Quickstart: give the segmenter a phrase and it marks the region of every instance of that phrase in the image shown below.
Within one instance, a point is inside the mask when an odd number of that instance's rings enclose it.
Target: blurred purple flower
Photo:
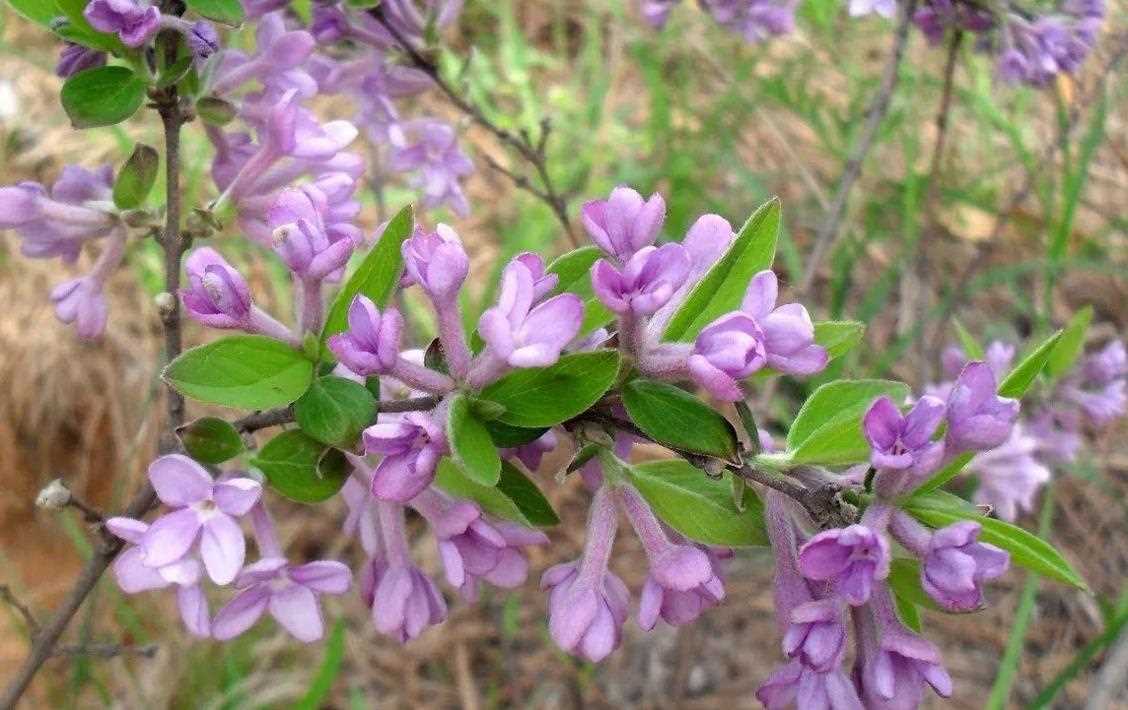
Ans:
[[[75,43],[65,42],[64,46],[60,53],[55,70],[56,75],[62,78],[68,78],[83,70],[106,65],[106,53],[94,50]]]
[[[1028,434],[1022,424],[1016,424],[1007,440],[997,447],[979,453],[969,462],[967,470],[977,476],[979,484],[974,494],[974,502],[991,506],[996,516],[1005,521],[1014,521],[1020,510],[1031,511],[1037,491],[1051,479],[1050,469],[1034,457],[1039,445],[1038,440]]]

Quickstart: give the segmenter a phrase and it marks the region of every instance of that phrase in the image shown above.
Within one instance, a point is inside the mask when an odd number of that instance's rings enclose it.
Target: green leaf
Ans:
[[[314,380],[307,391],[293,405],[295,420],[302,431],[321,443],[348,448],[355,444],[362,430],[374,421],[377,411],[376,399],[364,386],[351,380],[335,376],[324,376]]]
[[[31,21],[46,27],[51,27],[53,20],[61,14],[53,0],[9,0],[10,5],[18,14]]]
[[[973,509],[969,510],[965,501],[942,491],[933,491],[928,498],[915,497],[909,500],[905,507],[906,512],[932,528],[941,528],[961,520],[973,520],[981,525],[980,541],[994,545],[1010,552],[1013,563],[1080,589],[1088,589],[1083,579],[1050,543],[1015,525],[981,515]]]
[[[591,352],[575,353],[562,356],[556,364],[547,367],[519,369],[506,375],[482,391],[480,397],[501,404],[506,410],[498,421],[520,427],[548,427],[565,421],[584,412],[602,397],[615,381],[620,363],[619,352],[612,350],[598,350]]]
[[[984,349],[978,341],[963,325],[960,321],[954,319],[953,323],[956,333],[958,339],[965,356],[969,360],[982,360],[985,356]]]
[[[546,266],[546,273],[558,274],[559,280],[551,295],[567,292],[578,294],[584,301],[584,315],[579,334],[585,335],[611,322],[615,315],[596,298],[591,283],[590,272],[592,265],[604,255],[597,247],[589,246],[577,249],[562,255]]]
[[[868,460],[871,451],[862,431],[862,417],[873,401],[881,396],[890,396],[896,403],[904,400],[910,392],[906,384],[882,380],[839,380],[821,386],[804,402],[787,435],[788,455],[791,462],[830,465],[857,463]]]
[[[1060,338],[1047,359],[1044,372],[1052,379],[1057,379],[1064,375],[1072,369],[1083,351],[1087,332],[1093,316],[1093,309],[1090,304],[1075,313],[1063,330]]]
[[[239,0],[186,0],[187,7],[195,13],[205,18],[231,26],[236,27],[242,24],[245,18],[244,8]]]
[[[780,222],[780,201],[774,198],[760,207],[747,221],[726,253],[719,259],[694,288],[671,318],[663,337],[665,341],[692,341],[704,327],[721,315],[739,308],[751,279],[757,273],[771,267],[774,257]]]
[[[896,613],[901,622],[907,627],[918,634],[922,632],[922,622],[918,607],[911,601],[905,598],[894,589],[893,595]]]
[[[125,47],[116,34],[104,33],[95,30],[85,18],[84,13],[88,0],[56,0],[56,5],[60,14],[66,18],[66,22],[58,27],[57,34],[64,39],[98,50],[110,52],[117,56],[121,56],[128,51],[132,51]]]
[[[456,394],[450,403],[447,420],[447,436],[451,448],[453,460],[470,479],[482,485],[492,486],[498,483],[501,467],[501,460],[488,430],[472,411],[472,403],[465,394]]]
[[[495,419],[483,422],[495,445],[500,448],[511,448],[530,443],[541,437],[548,430],[546,427],[526,428],[509,425]]]
[[[639,378],[627,383],[622,389],[623,402],[632,421],[655,441],[678,451],[688,451],[732,460],[736,458],[738,445],[735,429],[727,419],[692,394],[673,385],[649,379]]]
[[[959,455],[917,489],[916,494],[925,494],[937,490],[961,472],[971,460],[974,456],[974,452],[966,452]]]
[[[238,110],[232,103],[217,97],[206,96],[199,99],[196,103],[196,112],[205,123],[216,126],[223,126],[229,123],[237,116]]]
[[[114,204],[119,208],[124,210],[137,208],[143,204],[156,181],[159,164],[159,155],[153,147],[138,143],[130,157],[117,175],[112,192]]]
[[[646,462],[629,468],[632,481],[660,519],[686,537],[705,544],[739,547],[768,545],[763,523],[763,505],[750,489],[745,491],[744,510],[740,511],[733,502],[731,484],[727,474],[721,479],[711,479],[701,470],[681,459]]]
[[[348,309],[357,293],[365,295],[381,308],[386,306],[399,280],[403,265],[401,245],[412,233],[414,222],[412,205],[407,205],[389,221],[378,242],[370,251],[337,295],[330,309],[320,339],[323,345],[330,336],[346,330]]]
[[[480,505],[484,511],[494,516],[513,521],[532,527],[545,527],[559,524],[559,519],[550,504],[535,484],[517,468],[506,461],[502,462],[500,477],[496,486],[484,486],[468,478],[456,464],[448,458],[443,458],[437,468],[435,482],[439,487],[452,496],[471,499]]]
[[[1062,331],[1058,331],[1044,341],[1032,352],[1013,368],[1009,374],[1003,379],[998,388],[998,394],[1003,397],[1020,398],[1024,395],[1044,367],[1062,335]]]
[[[261,335],[240,335],[226,337],[208,344],[185,351],[168,365],[162,374],[164,380],[184,396],[204,402],[245,409],[266,409],[292,403],[306,391],[313,379],[313,363],[287,344]]]
[[[205,417],[193,421],[179,428],[177,433],[186,450],[191,457],[205,464],[220,464],[237,456],[245,450],[244,442],[236,429],[225,420],[214,417]]]
[[[857,321],[823,321],[814,324],[815,342],[825,348],[828,353],[829,360],[833,360],[845,354],[861,342],[865,332],[865,325]]]
[[[114,125],[127,119],[139,109],[145,99],[146,81],[124,66],[103,66],[84,70],[68,78],[62,88],[60,96],[63,107],[75,128],[85,128]]]
[[[894,558],[891,563],[888,582],[897,596],[905,599],[915,606],[929,609],[933,611],[946,612],[946,610],[934,601],[924,590],[921,584],[921,573],[920,562],[913,558]]]
[[[322,662],[313,678],[307,691],[295,707],[296,710],[316,710],[327,706],[326,700],[343,667],[343,662],[345,650],[345,642],[346,624],[344,618],[340,618],[334,623],[327,642]]]
[[[290,430],[279,434],[269,441],[251,461],[251,465],[262,471],[270,485],[282,495],[295,501],[305,503],[316,503],[329,499],[337,493],[347,480],[349,472],[348,462],[340,450],[329,448],[298,430]]]

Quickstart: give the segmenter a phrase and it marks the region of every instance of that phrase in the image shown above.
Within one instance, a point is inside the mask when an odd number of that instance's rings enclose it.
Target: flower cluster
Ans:
[[[1039,490],[1050,481],[1052,466],[1074,463],[1084,445],[1086,427],[1102,427],[1128,412],[1128,358],[1123,341],[1113,340],[1097,351],[1085,356],[1046,393],[1035,402],[1030,414],[1022,416],[1004,442],[977,453],[967,467],[976,480],[975,501],[990,506],[999,518],[1010,521],[1015,520],[1021,511],[1030,511]],[[985,360],[995,375],[1001,378],[1011,367],[1016,351],[1015,346],[995,340],[985,349]],[[945,372],[951,377],[964,366],[967,357],[959,347],[950,345],[941,356]],[[941,383],[927,388],[929,393],[942,394],[951,389],[951,383]]]
[[[720,26],[743,37],[748,43],[758,43],[773,37],[791,33],[795,28],[795,12],[797,3],[792,0],[698,0],[700,7]],[[664,27],[672,10],[681,0],[639,0],[639,10],[646,22],[658,29]]]

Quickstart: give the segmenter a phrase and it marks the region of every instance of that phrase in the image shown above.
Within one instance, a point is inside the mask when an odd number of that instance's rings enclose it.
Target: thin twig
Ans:
[[[148,644],[139,646],[135,645],[100,643],[90,643],[83,645],[76,645],[62,646],[55,649],[52,655],[56,657],[73,657],[82,656],[107,659],[125,655],[133,655],[148,658],[154,658],[159,648],[156,644]]]
[[[0,710],[12,710],[44,662],[53,655],[57,644],[68,624],[123,546],[122,541],[103,539],[84,566],[66,599],[36,637],[27,658],[0,699]],[[165,294],[175,294],[179,290],[181,259],[187,246],[180,232],[181,206],[180,181],[180,131],[185,120],[176,88],[172,86],[162,90],[154,99],[161,117],[165,143],[166,195],[166,221],[160,240],[164,256]],[[182,346],[180,312],[177,298],[161,299],[160,311],[165,343],[163,361],[167,363],[180,353]],[[167,421],[160,448],[163,453],[179,448],[175,430],[184,422],[184,398],[169,387],[167,391]],[[133,518],[140,518],[152,508],[155,502],[155,493],[147,480],[121,514]],[[178,40],[163,43],[174,61]]]
[[[796,293],[797,298],[805,295],[813,285],[820,265],[836,240],[852,189],[859,176],[891,103],[891,98],[899,80],[899,72],[909,37],[910,22],[916,5],[916,0],[909,0],[899,5],[900,10],[891,54],[885,66],[878,91],[870,103],[860,139],[850,156],[839,180],[829,209],[816,235],[814,244]]]
[[[422,54],[394,25],[385,19],[380,6],[369,10],[370,15],[390,34],[414,66],[425,73],[456,108],[503,143],[511,147],[532,166],[544,188],[536,189],[529,180],[502,166],[487,155],[486,160],[489,165],[513,181],[518,188],[527,191],[548,205],[564,229],[573,246],[579,246],[568,213],[567,201],[556,188],[547,167],[546,150],[551,125],[547,118],[541,121],[539,140],[533,142],[525,132],[515,133],[498,125],[487,117],[480,108],[466,99],[443,77],[439,68],[432,60]]]
[[[245,434],[271,427],[295,422],[295,415],[292,407],[286,406],[252,413],[230,423],[239,432]],[[377,403],[377,411],[384,413],[399,413],[415,411],[426,411],[434,408],[440,400],[439,396],[429,395],[399,400],[384,400]]]
[[[8,585],[0,585],[0,600],[4,601],[14,608],[22,617],[29,631],[29,635],[33,638],[38,635],[40,629],[40,625],[28,606],[21,602]]]

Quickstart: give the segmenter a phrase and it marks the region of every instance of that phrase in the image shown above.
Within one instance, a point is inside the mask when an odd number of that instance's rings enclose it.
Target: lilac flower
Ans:
[[[993,545],[977,542],[982,527],[974,521],[960,521],[930,533],[908,515],[897,511],[892,520],[891,529],[896,539],[921,558],[921,581],[923,589],[936,601],[948,610],[964,612],[973,611],[983,606],[982,584],[984,580],[997,578],[1006,572],[1009,565],[1009,554]]]
[[[866,708],[886,709],[916,708],[922,703],[925,683],[945,698],[952,693],[952,680],[943,666],[939,650],[932,644],[903,626],[893,611],[891,595],[887,587],[883,585],[875,593],[869,608],[858,610],[857,615],[860,649],[858,676]]]
[[[395,503],[381,501],[377,503],[383,550],[365,563],[360,579],[362,597],[372,610],[373,621],[377,630],[401,642],[416,638],[429,626],[440,623],[446,618],[447,608],[442,596],[431,580],[411,563],[404,528],[403,507]]]
[[[225,50],[213,61],[215,69],[210,81],[210,90],[213,95],[224,96],[231,93],[249,81],[257,80],[265,85],[272,84],[283,74],[293,71],[307,60],[315,47],[315,41],[311,33],[301,30],[287,30],[283,13],[271,12],[258,21],[256,31],[256,52],[249,57],[234,50]]]
[[[715,214],[707,214],[699,217],[689,229],[681,243],[688,255],[690,264],[688,274],[668,302],[653,315],[647,324],[647,339],[652,342],[660,342],[669,320],[708,271],[728,250],[736,236],[727,220]]]
[[[1086,356],[1079,368],[1079,372],[1062,383],[1061,392],[1065,399],[1079,406],[1087,418],[1097,426],[1103,426],[1128,412],[1128,354],[1122,341],[1117,340],[1110,343],[1099,352]]]
[[[207,326],[220,329],[239,329],[254,333],[260,333],[296,345],[297,339],[289,329],[253,304],[249,288],[241,274],[228,263],[220,254],[210,247],[203,247],[193,251],[185,261],[185,269],[188,279],[188,286],[180,290],[180,297],[189,316]]]
[[[1049,462],[1060,464],[1072,463],[1076,458],[1084,442],[1080,429],[1080,413],[1073,409],[1050,406],[1044,406],[1033,416],[1024,422],[1024,430],[1037,441],[1037,453]]]
[[[674,7],[681,0],[639,0],[639,10],[644,19],[648,24],[656,29],[662,29],[665,25],[668,19],[670,13]]]
[[[404,242],[402,248],[406,272],[404,285],[419,284],[436,303],[448,304],[453,303],[467,276],[469,268],[469,259],[456,232],[446,224],[439,224],[432,233],[418,227],[413,236]]]
[[[1012,521],[1017,517],[1019,510],[1031,511],[1038,490],[1051,479],[1051,471],[1034,457],[1039,447],[1039,441],[1028,434],[1021,423],[1013,427],[1010,437],[999,446],[979,453],[968,463],[968,471],[974,473],[980,481],[974,495],[974,502],[991,506],[996,516],[1003,520]]]
[[[614,188],[607,200],[595,200],[585,203],[581,212],[582,222],[592,241],[606,253],[625,263],[638,251],[653,244],[661,230],[666,216],[665,203],[661,195],[654,193],[645,201],[638,192],[630,188],[621,186]]]
[[[200,586],[201,571],[199,561],[193,557],[186,556],[160,567],[154,567],[147,564],[142,543],[150,526],[142,521],[115,516],[106,521],[106,527],[112,534],[132,544],[114,560],[113,569],[115,577],[121,590],[128,594],[165,588],[176,584],[178,608],[186,628],[195,636],[204,637],[210,636],[211,624],[207,601]]]
[[[789,33],[794,30],[795,2],[788,0],[699,0],[700,4],[718,24],[742,36],[747,43],[758,43],[770,37]]]
[[[689,259],[684,247],[673,242],[660,247],[648,246],[637,251],[627,261],[621,271],[605,259],[597,260],[592,269],[592,284],[596,295],[603,304],[613,311],[622,315],[631,314],[641,316],[652,314],[668,301],[688,273]]]
[[[955,28],[978,33],[982,33],[994,27],[996,23],[994,15],[988,10],[960,0],[927,0],[924,4],[918,7],[912,18],[914,23],[922,32],[931,44],[936,45],[941,42],[948,28]]]
[[[83,12],[84,16],[93,28],[102,32],[117,34],[125,45],[131,47],[140,47],[155,35],[160,28],[161,14],[158,8],[142,0],[91,0]]]
[[[1074,73],[1091,52],[1095,44],[1097,32],[1103,19],[1102,13],[1076,17],[1065,15],[1047,15],[1029,19],[1013,13],[1007,13],[1006,22],[1001,31],[1004,50],[999,56],[997,70],[1001,79],[1008,82],[1022,82],[1039,87],[1048,85],[1059,73]]]
[[[204,468],[188,457],[178,454],[159,457],[149,466],[149,477],[159,499],[174,510],[156,519],[140,539],[146,565],[159,568],[179,560],[197,545],[208,575],[216,584],[225,585],[234,580],[244,561],[245,541],[237,519],[246,514],[261,496],[262,486],[257,480],[236,476],[214,482]]]
[[[432,210],[446,203],[457,216],[466,217],[469,213],[469,205],[459,182],[474,172],[474,165],[458,145],[457,134],[451,126],[435,119],[430,118],[399,122],[392,127],[389,137],[393,149],[388,166],[395,171],[417,173],[411,180],[412,186],[421,192],[424,206]]]
[[[81,45],[66,41],[60,55],[55,70],[56,75],[62,78],[68,78],[83,70],[103,66],[106,62],[106,53],[90,49]]]
[[[541,580],[541,588],[549,591],[549,631],[555,642],[564,650],[592,662],[598,662],[607,656],[619,645],[629,605],[629,593],[620,578],[607,569],[617,524],[615,507],[611,491],[604,485],[596,493],[592,501],[583,556],[578,561],[556,565],[545,572]]]
[[[440,31],[455,22],[462,10],[464,0],[388,0],[381,5],[381,10],[386,21],[398,30],[401,37],[416,45],[422,44],[432,31]]]
[[[296,566],[279,557],[267,557],[245,567],[234,582],[241,591],[217,613],[213,623],[213,637],[222,641],[232,639],[250,628],[267,611],[283,628],[300,641],[311,644],[324,636],[324,623],[317,597],[322,594],[344,594],[351,584],[351,573],[346,565],[336,561],[315,561]]]
[[[931,440],[945,415],[945,403],[940,399],[926,395],[917,401],[907,415],[903,415],[889,397],[882,397],[874,401],[866,413],[863,422],[864,433],[871,446],[871,464],[879,470],[905,472],[909,477],[898,475],[895,490],[881,491],[879,485],[879,493],[893,495],[903,490],[916,481],[937,469],[943,456],[943,442]]]
[[[800,604],[792,610],[789,625],[783,639],[783,649],[786,655],[799,660],[806,667],[824,674],[840,667],[845,652],[846,632],[842,619],[844,608],[840,600],[831,598]]]
[[[896,13],[896,4],[895,0],[850,0],[849,5],[849,12],[850,16],[855,17],[863,16],[871,13],[875,13],[887,19],[893,18]]]
[[[989,365],[983,362],[972,362],[964,367],[953,387],[947,403],[948,429],[945,440],[945,448],[949,456],[963,451],[991,449],[1003,443],[1009,436],[1019,411],[1019,401],[1010,398],[1000,397],[996,394],[996,379]]]
[[[442,420],[443,414],[436,413],[410,412],[393,421],[379,422],[367,428],[363,434],[365,450],[369,453],[380,454],[384,457],[375,470],[372,485],[372,492],[377,498],[404,503],[415,497],[432,482],[439,459],[446,451],[445,433],[442,426],[436,422]]]
[[[219,50],[219,36],[214,26],[206,21],[198,21],[191,24],[184,33],[185,39],[188,46],[197,62],[202,62],[210,57]]]
[[[756,691],[756,698],[769,710],[783,710],[794,707],[803,710],[864,710],[850,679],[838,668],[828,672],[820,672],[808,667],[797,661],[792,661],[775,670],[772,674]]]
[[[84,242],[110,234],[119,227],[116,217],[107,211],[112,199],[113,172],[111,166],[104,166],[92,172],[79,166],[69,165],[64,167],[59,177],[49,191],[36,182],[23,182],[12,186],[0,187],[0,229],[14,229],[21,238],[21,253],[30,258],[46,258],[59,257],[69,262],[77,260]]]
[[[399,351],[404,321],[397,309],[389,308],[382,315],[371,300],[362,294],[358,294],[350,305],[348,313],[348,331],[329,337],[328,346],[342,363],[352,371],[363,376],[388,373],[394,368],[400,357]]]
[[[504,458],[517,458],[530,472],[535,472],[540,466],[545,454],[551,452],[558,446],[559,440],[555,432],[550,429],[533,441],[501,452]]]
[[[65,324],[74,324],[78,335],[86,339],[92,339],[101,335],[105,328],[108,316],[108,308],[103,291],[102,281],[87,276],[66,281],[58,285],[51,291],[50,298],[55,307],[55,313],[58,320]]]
[[[479,587],[483,580],[500,588],[514,588],[524,583],[528,572],[528,562],[522,547],[529,545],[547,544],[548,538],[542,533],[514,523],[488,521],[478,506],[470,501],[455,501],[433,490],[425,490],[412,500],[410,505],[426,518],[438,540],[439,550],[448,582],[459,591],[466,600],[471,602],[477,599]]]
[[[810,375],[824,368],[828,360],[827,350],[814,343],[814,329],[808,313],[802,305],[794,303],[776,307],[778,284],[773,271],[766,270],[757,274],[750,282],[741,310],[723,316],[702,330],[698,336],[687,364],[693,379],[719,399],[733,401],[744,397],[738,382],[767,365],[787,374]]]
[[[485,311],[479,320],[479,329],[491,358],[514,367],[542,367],[556,363],[564,347],[578,334],[583,316],[583,304],[579,297],[570,293],[560,294],[534,306],[537,295],[536,275],[522,261],[513,260],[504,269],[497,305]]]
[[[639,609],[639,625],[646,630],[652,630],[660,616],[668,623],[675,626],[692,622],[705,610],[719,603],[725,596],[724,586],[708,554],[697,546],[672,542],[648,504],[632,485],[625,483],[615,488],[615,494],[643,545],[650,563],[650,569],[642,591]]]
[[[866,512],[871,524],[861,523],[841,528],[822,531],[805,543],[799,551],[799,569],[805,577],[812,580],[832,582],[837,593],[854,606],[865,603],[869,598],[875,581],[885,579],[888,575],[891,561],[889,545],[882,531],[883,525],[878,525],[875,519],[885,514],[877,510],[883,506],[874,505]]]

